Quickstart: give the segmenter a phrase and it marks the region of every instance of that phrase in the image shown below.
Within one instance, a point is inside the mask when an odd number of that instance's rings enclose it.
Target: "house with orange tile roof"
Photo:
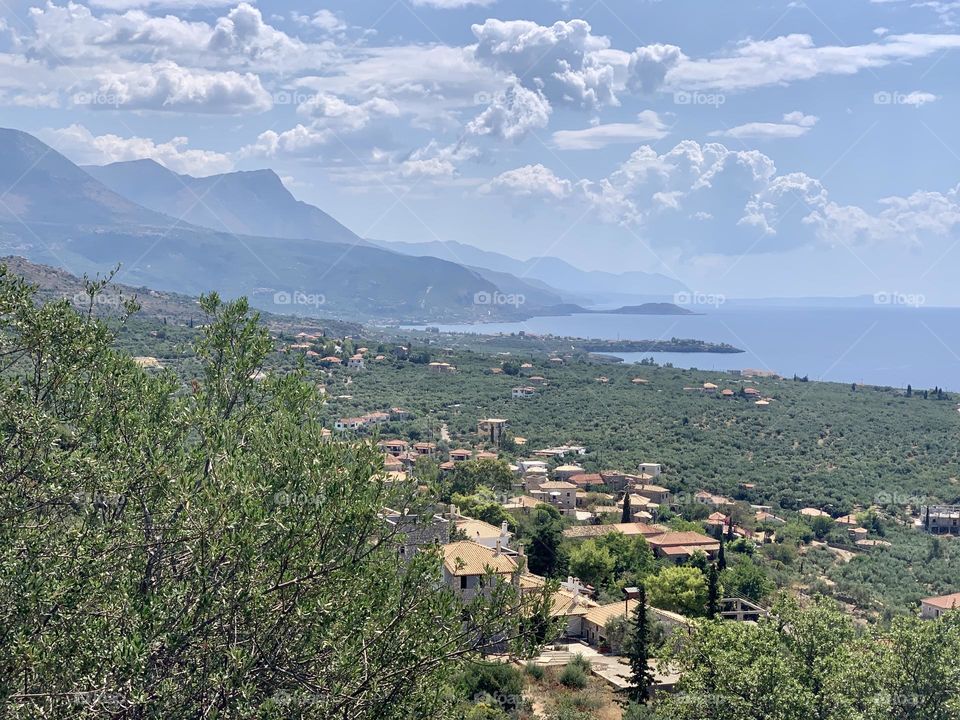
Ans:
[[[960,610],[960,592],[951,594],[926,598],[921,600],[921,611],[920,615],[922,619],[939,619],[943,614],[956,610]]]
[[[613,532],[617,532],[627,536],[642,536],[646,538],[662,535],[667,531],[667,527],[660,525],[652,525],[640,522],[631,522],[629,523],[614,523],[598,525],[579,525],[570,527],[563,530],[563,537],[572,540],[579,540],[599,537]]]
[[[396,458],[408,450],[409,446],[409,442],[399,439],[379,441],[378,445],[386,452]]]
[[[349,358],[347,368],[356,371],[365,369],[365,363],[363,355],[359,354],[355,354]]]
[[[419,456],[432,457],[437,453],[437,444],[430,442],[417,442],[412,447],[413,451]]]
[[[603,648],[609,646],[606,630],[607,625],[612,619],[620,617],[632,618],[638,601],[634,599],[628,599],[603,605],[589,609],[582,617],[580,636],[593,646]],[[678,628],[690,626],[692,621],[681,615],[657,608],[649,607],[650,614],[658,621],[664,624],[669,631]]]
[[[647,539],[657,557],[671,560],[678,563],[688,560],[697,552],[704,552],[709,559],[714,559],[719,551],[720,544],[718,540],[697,532],[687,531],[682,532],[670,531]]]
[[[443,580],[452,591],[464,602],[469,602],[482,593],[490,591],[491,586],[488,582],[509,582],[519,585],[519,563],[503,551],[500,547],[490,548],[468,540],[445,544],[442,549],[443,559]]]
[[[599,473],[592,473],[580,472],[567,477],[567,482],[572,483],[580,488],[587,488],[593,486],[599,486],[604,484],[603,479]]]

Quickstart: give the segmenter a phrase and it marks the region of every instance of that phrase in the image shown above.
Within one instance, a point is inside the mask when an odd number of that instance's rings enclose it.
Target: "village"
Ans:
[[[732,548],[776,544],[778,530],[789,522],[769,505],[749,503],[702,488],[692,493],[679,491],[667,468],[655,461],[639,463],[635,468],[588,471],[579,463],[590,456],[590,448],[575,441],[533,449],[526,438],[514,433],[509,417],[479,417],[471,437],[453,440],[445,430],[438,432],[439,441],[379,437],[379,427],[411,420],[414,413],[398,406],[335,420],[332,433],[374,437],[382,455],[386,482],[417,482],[424,467],[433,467],[440,477],[456,475],[459,468],[478,463],[496,463],[509,470],[510,483],[495,492],[496,502],[511,520],[492,524],[451,503],[438,503],[430,520],[406,518],[400,511],[385,510],[384,519],[392,528],[413,528],[401,551],[407,557],[428,546],[441,546],[444,584],[465,603],[474,600],[478,593],[489,592],[491,580],[511,584],[522,594],[543,588],[550,578],[530,571],[524,539],[511,530],[516,521],[528,520],[545,507],[563,518],[562,541],[571,547],[611,535],[643,539],[659,567],[725,567],[724,556]],[[563,629],[536,661],[548,667],[562,665],[578,655],[585,657],[593,673],[619,692],[630,686],[629,669],[618,645],[617,628],[630,621],[636,607],[636,588],[624,587],[618,599],[572,574],[563,576],[551,598],[551,613]],[[812,528],[840,527],[858,552],[878,552],[891,544],[863,523],[863,512],[834,516],[819,507],[802,507],[794,517]],[[512,370],[528,383],[510,387],[510,400],[527,403],[552,387],[545,375],[566,361],[560,357],[548,357],[543,371],[526,361]],[[725,621],[753,623],[769,612],[762,599],[723,594],[708,612]],[[317,358],[327,372],[350,387],[350,375],[372,372],[387,358],[361,347],[344,363],[334,356]],[[750,404],[758,410],[767,410],[777,400],[750,385],[735,391],[712,381],[682,390]],[[931,534],[960,534],[960,514],[956,507],[917,508],[916,527]],[[690,627],[701,613],[688,616],[672,608],[650,605],[648,612],[664,633]],[[960,593],[922,599],[920,617],[932,619],[960,604]],[[680,679],[675,669],[651,659],[656,691],[671,691]],[[454,375],[461,371],[451,362],[431,361],[422,367],[426,374]],[[487,370],[491,375],[502,376],[507,361]],[[631,384],[644,387],[649,381],[637,376]],[[755,492],[753,484],[742,483],[743,492]],[[290,346],[291,351],[310,346],[303,343]],[[601,376],[594,381],[605,385],[609,378]],[[829,548],[828,543],[814,540],[813,544]]]

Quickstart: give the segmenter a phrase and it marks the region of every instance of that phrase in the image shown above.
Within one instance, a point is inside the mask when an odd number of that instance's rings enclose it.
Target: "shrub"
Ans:
[[[575,663],[575,661],[572,661],[565,666],[559,678],[560,682],[565,686],[574,689],[582,689],[586,686],[588,681],[586,673],[582,666]]]
[[[545,672],[543,667],[532,662],[527,662],[525,666],[525,670],[528,675],[535,680],[540,681],[544,678]]]

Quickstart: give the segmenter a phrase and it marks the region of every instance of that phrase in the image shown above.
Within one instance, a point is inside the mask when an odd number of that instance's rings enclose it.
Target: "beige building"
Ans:
[[[531,496],[555,507],[563,514],[571,515],[576,513],[576,496],[577,486],[571,483],[563,481],[547,481],[540,483],[539,488],[530,492]]]
[[[940,617],[945,613],[956,609],[960,609],[960,593],[952,593],[954,594],[926,598],[921,601],[921,618],[926,619],[936,619]]]
[[[519,567],[517,562],[498,547],[492,549],[471,541],[459,541],[443,546],[443,580],[461,600],[467,603],[490,588],[484,584],[487,575],[492,574],[495,580],[514,583],[519,581]]]
[[[924,529],[933,534],[945,534],[960,535],[960,504],[951,506],[929,506],[922,511],[921,518]]]
[[[592,645],[599,647],[607,646],[606,627],[607,623],[614,618],[623,617],[631,618],[637,605],[637,599],[623,600],[592,608],[582,616],[580,636]],[[662,622],[671,629],[690,625],[690,621],[682,615],[651,607],[649,609],[654,618]]]
[[[678,563],[688,560],[697,552],[704,552],[709,559],[714,559],[719,552],[720,544],[718,540],[696,532],[671,532],[647,538],[657,557],[671,560]]]
[[[477,434],[481,437],[495,445],[499,445],[504,434],[508,423],[508,419],[494,418],[483,419],[478,421]]]

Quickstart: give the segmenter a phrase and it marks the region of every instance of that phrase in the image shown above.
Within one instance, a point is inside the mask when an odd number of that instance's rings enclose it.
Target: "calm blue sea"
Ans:
[[[586,315],[534,318],[523,322],[474,325],[445,325],[440,328],[449,331],[493,333],[525,331],[529,333],[609,339],[648,339],[691,338],[728,343],[746,351],[740,354],[668,353],[620,354],[628,363],[652,356],[657,363],[671,363],[677,367],[722,370],[752,368],[771,370],[784,376],[807,375],[810,379],[905,387],[908,383],[919,389],[937,386],[950,390],[960,390],[960,308],[865,307],[825,308],[722,306],[705,314],[688,316]]]

